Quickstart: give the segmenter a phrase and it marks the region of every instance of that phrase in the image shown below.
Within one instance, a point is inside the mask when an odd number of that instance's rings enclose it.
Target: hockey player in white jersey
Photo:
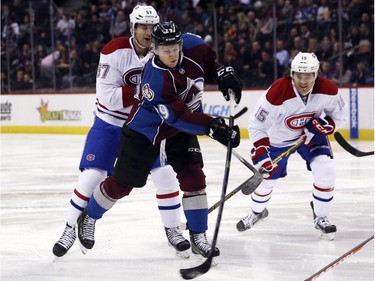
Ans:
[[[81,172],[70,200],[65,230],[53,248],[54,255],[60,257],[66,254],[76,240],[76,234],[75,227],[77,219],[86,205],[95,188],[109,175],[113,174],[114,165],[118,152],[122,126],[126,120],[135,101],[134,96],[134,88],[140,81],[140,75],[143,67],[153,54],[150,52],[152,27],[159,22],[159,17],[152,6],[143,6],[137,5],[130,15],[130,29],[133,36],[115,38],[103,47],[100,56],[97,73],[96,88],[97,105],[94,124],[88,133],[79,168]],[[154,165],[151,173],[151,177],[156,190],[157,203],[165,230],[169,245],[174,247],[179,255],[188,257],[187,251],[190,247],[189,241],[184,238],[179,228],[180,223],[181,209],[179,193],[179,186],[175,173],[162,156],[164,151],[160,151],[161,156]]]
[[[335,84],[329,80],[318,76],[319,62],[315,54],[299,52],[291,63],[290,74],[275,81],[267,90],[258,102],[254,112],[250,115],[248,129],[253,146],[251,153],[253,163],[263,174],[264,180],[251,196],[250,202],[251,212],[237,223],[237,231],[244,231],[251,228],[254,224],[268,216],[267,203],[271,198],[273,189],[278,178],[287,176],[287,165],[289,156],[285,157],[275,165],[272,160],[298,142],[303,137],[305,141],[296,151],[306,163],[308,170],[312,171],[313,180],[312,187],[312,203],[314,215],[314,225],[327,239],[332,240],[336,231],[336,226],[330,223],[327,217],[330,212],[335,189],[335,166],[330,144],[327,136],[331,134],[346,122],[347,115],[347,107]]]

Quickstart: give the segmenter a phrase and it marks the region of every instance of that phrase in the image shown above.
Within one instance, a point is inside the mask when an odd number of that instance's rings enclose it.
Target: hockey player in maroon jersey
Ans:
[[[290,75],[277,80],[270,86],[258,102],[254,112],[250,115],[248,128],[253,147],[251,151],[251,155],[254,165],[262,172],[265,179],[257,189],[251,194],[250,205],[251,209],[250,214],[246,216],[237,223],[237,231],[244,231],[250,228],[261,219],[265,219],[268,215],[267,204],[271,198],[273,189],[278,178],[287,176],[288,155],[276,164],[272,164],[272,160],[292,146],[302,137],[307,140],[295,151],[306,161],[307,169],[312,171],[313,180],[312,189],[312,202],[314,214],[314,227],[319,230],[329,239],[333,239],[336,231],[336,226],[331,224],[327,217],[330,212],[335,188],[335,165],[328,136],[345,123],[347,114],[345,103],[335,84],[329,80],[318,76],[319,62],[314,53],[300,53],[292,60]]]
[[[152,34],[152,40],[155,54],[154,58],[145,65],[140,86],[141,98],[138,106],[133,107],[127,122],[123,129],[122,140],[114,175],[106,179],[94,192],[86,208],[78,219],[78,234],[81,244],[90,250],[94,245],[95,222],[121,198],[129,195],[133,188],[145,186],[147,176],[160,150],[160,143],[165,140],[165,149],[168,161],[176,173],[183,195],[182,202],[190,233],[190,240],[193,252],[206,258],[212,249],[217,257],[220,253],[218,248],[213,249],[207,240],[206,236],[208,213],[205,176],[202,169],[203,161],[197,135],[208,135],[226,146],[230,140],[236,148],[240,141],[238,125],[231,128],[227,126],[222,118],[214,118],[202,112],[202,96],[205,83],[217,83],[224,96],[229,100],[229,92],[234,92],[237,104],[240,100],[241,96],[242,83],[231,66],[221,66],[216,61],[216,53],[199,37],[192,34],[182,34],[172,21],[154,26]]]
[[[120,37],[112,40],[104,46],[101,52],[98,67],[96,85],[97,108],[95,114],[95,121],[87,136],[86,142],[79,167],[81,171],[79,175],[78,182],[71,197],[65,229],[61,237],[55,244],[53,248],[54,255],[60,257],[66,254],[76,240],[75,226],[78,217],[86,206],[88,201],[94,190],[108,175],[112,175],[121,135],[121,128],[128,117],[135,100],[134,99],[135,86],[140,82],[140,75],[144,65],[154,54],[150,52],[151,38],[151,32],[154,25],[160,21],[155,9],[151,6],[141,6],[137,5],[130,15],[130,29],[133,37]],[[190,242],[184,238],[179,228],[180,224],[181,208],[179,193],[179,187],[175,172],[163,157],[155,162],[150,173],[156,192],[157,203],[169,244],[174,247],[179,255],[183,257],[188,257],[186,250],[190,248]]]

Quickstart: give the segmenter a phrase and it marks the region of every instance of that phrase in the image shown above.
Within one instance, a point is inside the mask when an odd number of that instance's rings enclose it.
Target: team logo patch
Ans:
[[[142,89],[142,93],[144,97],[145,96],[148,100],[152,100],[154,97],[154,93],[151,89],[149,85],[150,84],[145,84]]]
[[[286,127],[287,127],[293,130],[297,130],[301,129],[313,118],[315,114],[313,113],[303,113],[305,114],[301,114],[288,117],[285,121]]]
[[[93,154],[89,154],[86,156],[86,160],[89,161],[94,161],[95,159],[95,155]]]
[[[133,68],[123,74],[123,80],[125,84],[130,86],[135,87],[140,83],[141,78],[141,74],[142,68]]]

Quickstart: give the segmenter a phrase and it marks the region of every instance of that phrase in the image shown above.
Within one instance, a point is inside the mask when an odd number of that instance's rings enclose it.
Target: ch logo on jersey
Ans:
[[[297,115],[291,116],[290,116],[285,119],[285,123],[286,127],[292,130],[297,130],[301,129],[314,117],[315,113],[305,113]]]
[[[123,74],[123,82],[127,85],[133,87],[134,87],[140,83],[141,78],[141,74],[142,68],[133,68]]]
[[[185,91],[181,92],[180,97],[185,103],[189,109],[193,112],[197,110],[201,105],[201,101],[203,96],[204,80],[203,78],[199,78],[194,80],[189,78],[187,78],[187,86]]]
[[[155,94],[154,93],[151,89],[148,83],[143,86],[142,91],[143,96],[147,98],[148,100],[152,100],[153,99]]]

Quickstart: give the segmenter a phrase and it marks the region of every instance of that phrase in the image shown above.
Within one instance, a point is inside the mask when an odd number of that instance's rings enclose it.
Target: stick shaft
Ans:
[[[311,276],[304,280],[307,281],[312,281],[319,277],[319,276],[342,262],[347,258],[359,251],[363,246],[373,239],[374,239],[374,235],[372,235],[372,236],[361,243],[355,247],[338,258],[320,270]]]

